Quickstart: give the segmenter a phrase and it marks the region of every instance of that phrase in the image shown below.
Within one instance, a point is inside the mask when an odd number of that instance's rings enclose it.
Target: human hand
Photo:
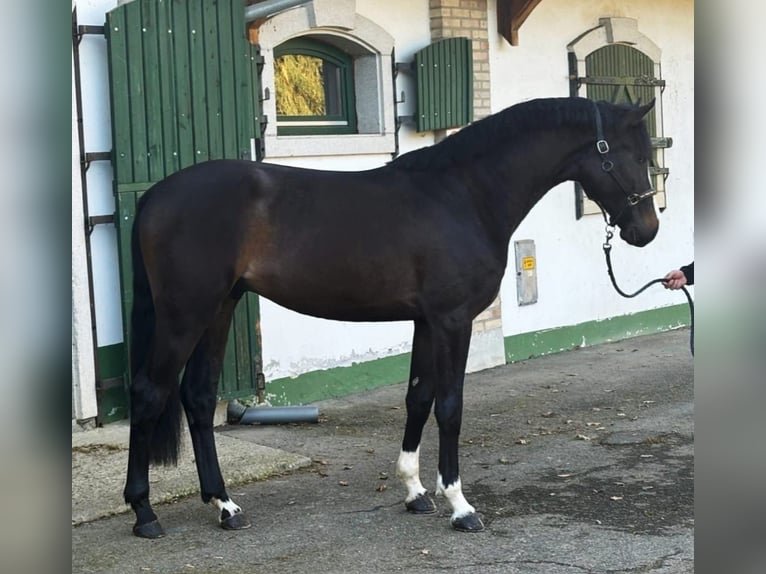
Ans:
[[[666,274],[663,281],[663,285],[666,289],[670,289],[675,290],[679,289],[687,284],[687,279],[683,272],[679,270],[673,270]]]

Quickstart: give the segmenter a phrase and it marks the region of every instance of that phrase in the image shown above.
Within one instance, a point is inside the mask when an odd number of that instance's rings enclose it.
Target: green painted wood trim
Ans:
[[[150,181],[148,162],[149,152],[147,131],[148,127],[146,90],[147,90],[143,66],[135,64],[143,60],[144,37],[142,17],[142,7],[147,4],[143,2],[133,2],[124,5],[126,18],[125,31],[127,38],[127,58],[126,62],[128,81],[127,87],[129,108],[128,117],[131,133],[131,146],[129,151],[131,156],[132,170],[132,181]],[[146,33],[154,36],[157,31],[150,28]]]
[[[116,191],[118,193],[138,193],[145,192],[158,182],[159,181],[146,182],[124,183],[119,183],[115,185]]]
[[[123,376],[126,370],[125,359],[126,359],[125,352],[124,343],[116,343],[118,344],[109,345],[97,348],[96,352],[99,371],[97,375],[99,379],[108,379]]]
[[[506,361],[510,363],[535,357],[603,343],[626,339],[637,336],[666,331],[690,324],[689,308],[685,303],[638,313],[534,332],[505,337],[505,351]]]
[[[178,169],[187,167],[195,163],[195,153],[193,133],[193,103],[194,95],[192,91],[192,68],[197,69],[200,65],[191,61],[192,48],[195,44],[196,32],[192,35],[192,27],[188,25],[189,19],[190,3],[178,2],[173,5],[173,51],[174,59],[172,68],[174,77],[175,95],[175,115],[172,119],[177,136]]]
[[[105,35],[109,46],[107,57],[110,87],[110,115],[112,130],[112,149],[127,152],[125,153],[112,153],[111,160],[114,172],[114,182],[120,182],[132,180],[132,167],[130,155],[127,151],[130,147],[130,132],[126,130],[116,129],[115,126],[129,125],[129,114],[130,106],[128,94],[128,70],[125,64],[127,60],[127,37],[125,33],[125,8],[106,13]]]
[[[314,401],[343,396],[387,385],[396,384],[406,381],[409,373],[410,352],[347,366],[306,373],[293,378],[282,378],[269,381],[266,386],[266,398],[271,404],[280,406],[306,404]]]
[[[98,422],[102,424],[113,422],[124,419],[128,417],[128,398],[124,376],[126,369],[125,345],[120,343],[97,348],[96,352],[99,371],[97,375],[98,380],[102,382],[97,390]],[[122,380],[122,384],[115,384],[115,380]],[[103,381],[109,381],[108,385],[103,384]]]
[[[125,386],[115,385],[102,390],[97,393],[98,406],[98,411],[97,420],[98,424],[106,424],[122,420],[129,418],[129,412],[128,395]]]

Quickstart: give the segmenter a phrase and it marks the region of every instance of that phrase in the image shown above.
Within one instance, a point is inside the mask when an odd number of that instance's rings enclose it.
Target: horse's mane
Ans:
[[[589,99],[571,98],[552,98],[531,100],[514,105],[471,124],[436,144],[406,153],[391,161],[389,165],[396,168],[410,170],[443,169],[482,157],[533,130],[554,129],[564,126],[580,125],[595,132],[593,105]],[[606,110],[603,104],[599,106],[603,114]]]

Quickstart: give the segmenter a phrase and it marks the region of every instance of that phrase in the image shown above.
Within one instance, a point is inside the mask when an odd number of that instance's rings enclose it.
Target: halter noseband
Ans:
[[[609,145],[604,136],[603,125],[601,115],[597,103],[592,101],[595,111],[596,137],[596,148],[602,159],[601,169],[613,178],[626,197],[628,204],[617,216],[606,224],[613,227],[615,222],[622,216],[626,209],[636,206],[641,201],[657,194],[656,190],[652,188],[642,194],[634,193],[629,193],[627,189],[615,171],[613,171],[614,163],[609,159],[608,154],[610,150]],[[599,203],[603,213],[606,221],[606,213]]]

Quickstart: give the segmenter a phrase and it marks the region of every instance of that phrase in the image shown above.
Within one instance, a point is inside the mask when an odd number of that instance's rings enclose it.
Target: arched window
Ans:
[[[345,134],[356,133],[357,129],[352,56],[323,41],[305,37],[287,41],[274,49],[274,79],[278,135]]]
[[[396,130],[393,63],[394,38],[388,32],[356,11],[356,3],[324,0],[308,3],[276,14],[257,26],[257,40],[263,60],[262,76],[263,104],[262,114],[266,119],[263,137],[266,159],[369,154],[390,154],[396,151]],[[314,92],[325,105],[306,108],[296,115],[283,98],[297,91],[296,82],[303,79],[292,73],[278,80],[277,73],[298,65],[306,65],[312,75],[308,83],[314,85]]]
[[[584,33],[568,46],[571,88],[569,94],[596,100],[604,100],[616,103],[646,103],[654,98],[656,104],[645,119],[652,140],[653,154],[649,169],[653,187],[659,192],[655,200],[660,210],[664,210],[667,204],[665,182],[669,172],[664,160],[664,150],[672,145],[672,139],[664,136],[662,116],[662,92],[666,83],[661,76],[661,50],[648,38],[639,32],[636,20],[629,18],[601,18],[598,26]],[[583,194],[580,187],[576,184],[577,206],[577,217],[592,214],[600,214],[600,208]]]

